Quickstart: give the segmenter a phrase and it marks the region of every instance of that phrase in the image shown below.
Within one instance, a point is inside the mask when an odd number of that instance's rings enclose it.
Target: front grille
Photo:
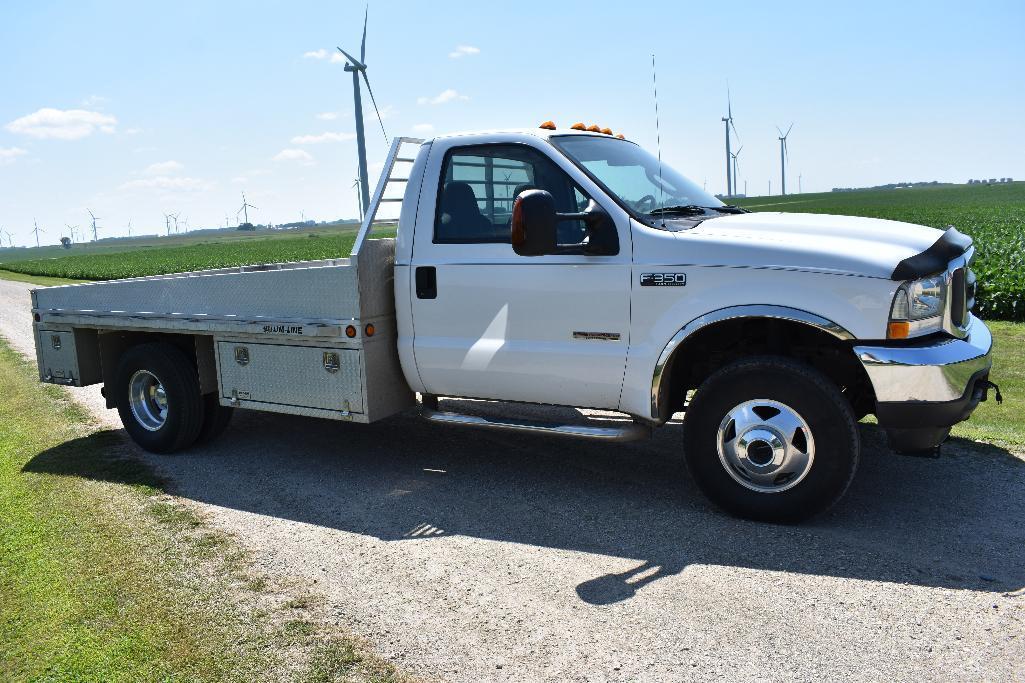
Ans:
[[[975,275],[966,265],[954,270],[951,277],[950,284],[951,289],[950,296],[950,313],[951,323],[959,328],[964,328],[968,319],[968,315],[975,303]]]

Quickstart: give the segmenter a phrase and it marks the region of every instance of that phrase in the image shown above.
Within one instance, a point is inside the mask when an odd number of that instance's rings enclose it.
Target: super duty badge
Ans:
[[[642,273],[640,277],[640,285],[645,287],[650,286],[662,287],[663,286],[685,286],[687,281],[686,273],[674,273],[669,272],[665,273]]]

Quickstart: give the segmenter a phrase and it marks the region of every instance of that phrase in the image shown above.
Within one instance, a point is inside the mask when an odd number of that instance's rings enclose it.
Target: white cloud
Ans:
[[[327,58],[329,54],[326,49],[321,48],[316,50],[304,52],[303,56],[304,58],[311,59],[322,60]]]
[[[382,120],[388,119],[392,118],[398,114],[398,112],[393,105],[385,104],[379,111]]]
[[[347,58],[341,53],[337,51],[331,53],[330,62],[333,63],[341,63],[347,61]]]
[[[456,47],[454,51],[449,53],[449,57],[455,59],[461,58],[465,56],[470,56],[480,54],[480,49],[474,46],[464,45],[460,45]]]
[[[298,161],[309,164],[314,162],[313,157],[305,150],[293,148],[287,148],[282,150],[276,155],[273,158],[274,161]]]
[[[316,118],[320,120],[336,120],[339,115],[337,112],[324,112],[316,114]]]
[[[143,173],[150,176],[158,176],[178,173],[184,169],[184,165],[179,162],[172,160],[154,163],[146,168]]]
[[[342,142],[354,139],[355,135],[351,133],[335,132],[327,132],[317,135],[306,135],[296,136],[291,139],[292,144],[302,145],[307,144],[316,144],[328,142]]]
[[[20,156],[26,155],[28,152],[22,148],[14,147],[9,148],[0,148],[0,165],[12,163]]]
[[[421,97],[417,99],[418,104],[423,104],[438,105],[456,101],[464,101],[470,98],[459,93],[454,89],[449,88],[443,91],[434,97]]]
[[[433,124],[427,123],[420,123],[412,126],[412,130],[417,133],[430,133],[434,131],[434,127]]]
[[[124,134],[131,136],[136,135],[144,131],[140,128],[134,127],[132,128],[125,129]]]
[[[98,129],[106,134],[114,132],[117,119],[113,116],[97,112],[79,109],[63,110],[51,108],[42,108],[33,113],[11,121],[4,127],[10,132],[42,139],[74,140],[89,136]]]
[[[195,192],[210,190],[214,184],[200,178],[159,176],[157,177],[134,180],[122,184],[119,189],[124,190],[147,190],[152,189],[166,191]]]

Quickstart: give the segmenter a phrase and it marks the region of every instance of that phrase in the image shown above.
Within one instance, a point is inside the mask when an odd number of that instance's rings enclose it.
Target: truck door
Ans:
[[[571,173],[569,162],[556,162],[539,149],[525,144],[468,144],[455,139],[443,147],[436,142],[425,178],[440,178],[435,198],[421,196],[413,248],[411,287],[415,363],[424,387],[432,394],[618,409],[629,339],[630,256],[628,224],[618,225],[620,253],[612,256],[562,255],[523,257],[515,254],[510,243],[510,218],[514,198],[522,190],[536,188],[552,192],[559,212],[581,211],[589,199]],[[560,243],[577,243],[585,236],[582,223],[560,222]]]

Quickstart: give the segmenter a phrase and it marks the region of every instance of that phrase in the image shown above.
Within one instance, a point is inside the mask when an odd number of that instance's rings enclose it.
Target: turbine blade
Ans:
[[[365,62],[365,57],[366,35],[367,30],[368,8],[368,4],[365,9],[365,17],[364,21],[363,34],[361,44],[361,62]]]
[[[356,59],[346,52],[339,47],[336,47],[350,62],[354,67],[360,70],[365,70],[366,66],[361,61]]]
[[[794,125],[794,123],[792,122],[785,136],[783,137],[785,138],[788,136],[792,129]]]
[[[378,108],[365,70],[361,72],[369,93],[382,130],[386,142],[388,142],[388,137],[383,123],[383,119]]]

